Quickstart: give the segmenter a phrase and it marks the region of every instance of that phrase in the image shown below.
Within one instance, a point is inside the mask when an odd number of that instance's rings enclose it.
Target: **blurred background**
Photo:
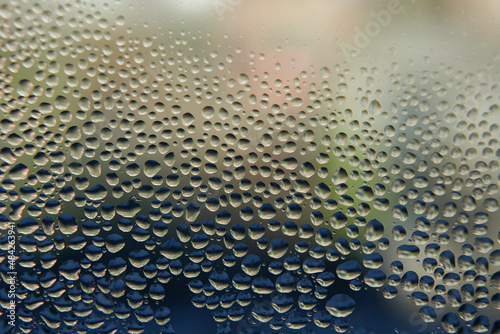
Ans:
[[[2,167],[2,275],[1,306],[7,306],[7,222],[16,221],[18,261],[17,327],[12,330],[4,320],[0,328],[6,331],[45,333],[57,328],[60,333],[260,333],[283,332],[411,333],[498,332],[500,265],[498,210],[500,7],[499,1],[432,0],[342,1],[157,0],[153,1],[9,1],[1,4],[0,56]],[[339,316],[330,307],[350,308],[330,301],[337,294],[348,294],[357,305],[347,317]],[[355,263],[353,277],[338,277],[340,264]],[[280,314],[277,304],[280,295],[290,296],[292,307]],[[293,288],[289,294],[278,283],[289,272]],[[236,287],[236,274],[249,278],[247,289]],[[336,275],[334,284],[321,283],[322,271]],[[298,292],[301,279],[312,282],[311,292]]]

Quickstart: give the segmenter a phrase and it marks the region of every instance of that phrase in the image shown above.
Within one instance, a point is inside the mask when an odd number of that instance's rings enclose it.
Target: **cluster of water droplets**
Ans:
[[[1,101],[1,149],[0,228],[2,232],[0,268],[4,282],[9,271],[7,231],[11,222],[16,222],[19,282],[16,292],[20,331],[42,333],[52,332],[144,333],[153,322],[156,332],[174,333],[169,321],[175,300],[169,300],[169,281],[186,281],[194,307],[210,309],[221,333],[230,332],[232,323],[247,319],[268,324],[271,329],[302,329],[310,323],[342,333],[353,327],[346,319],[356,308],[356,293],[367,288],[377,289],[388,300],[400,293],[409,295],[424,322],[438,322],[445,333],[500,331],[489,310],[500,309],[500,259],[498,218],[499,152],[499,85],[485,81],[483,73],[466,73],[442,65],[433,72],[402,74],[395,63],[385,68],[346,69],[341,66],[299,71],[289,80],[280,80],[281,63],[274,64],[274,72],[238,74],[231,70],[236,59],[253,65],[269,60],[261,54],[221,56],[216,50],[196,56],[185,32],[164,37],[136,38],[121,15],[111,23],[96,9],[86,16],[78,3],[62,5],[48,12],[40,3],[29,6],[12,3],[0,8],[2,22],[0,68]],[[0,305],[8,309],[7,287],[0,290]],[[381,80],[388,80],[390,87],[376,89]]]

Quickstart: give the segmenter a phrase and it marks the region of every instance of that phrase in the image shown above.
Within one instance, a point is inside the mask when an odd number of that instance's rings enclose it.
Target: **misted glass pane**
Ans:
[[[439,0],[315,1],[211,0],[3,1],[0,5],[0,333],[384,333],[500,333],[499,123],[500,119],[500,1]]]

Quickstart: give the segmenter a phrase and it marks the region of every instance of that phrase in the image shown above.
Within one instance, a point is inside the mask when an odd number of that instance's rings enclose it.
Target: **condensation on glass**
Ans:
[[[0,274],[0,333],[421,333],[500,333],[499,119],[500,3],[496,1],[433,1],[429,0],[331,1],[193,0],[177,1],[3,1],[0,5]]]

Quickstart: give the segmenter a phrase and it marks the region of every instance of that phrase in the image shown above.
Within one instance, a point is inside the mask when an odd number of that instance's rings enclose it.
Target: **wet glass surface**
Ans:
[[[0,333],[500,333],[499,120],[500,2],[408,0],[344,1],[155,0],[151,1],[4,1],[0,3]]]

